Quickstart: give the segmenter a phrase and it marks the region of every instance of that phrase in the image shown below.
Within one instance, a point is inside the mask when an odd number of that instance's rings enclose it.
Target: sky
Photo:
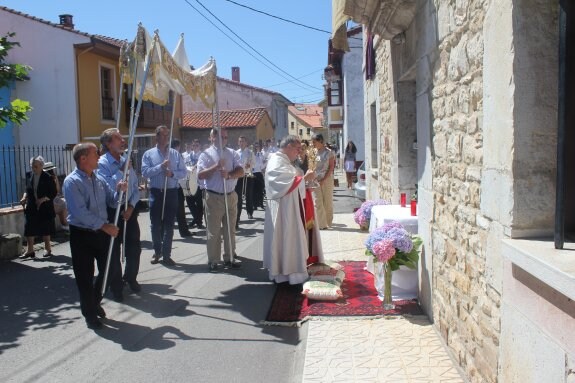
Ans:
[[[331,28],[331,0],[170,0],[166,1],[102,0],[93,1],[77,0],[0,0],[0,5],[58,24],[60,14],[72,14],[76,30],[131,41],[136,36],[137,26],[140,21],[150,34],[157,29],[163,43],[170,52],[174,50],[180,35],[184,34],[185,46],[190,64],[197,68],[206,63],[211,57],[215,58],[219,76],[231,79],[231,67],[240,66],[240,82],[277,92],[297,103],[317,103],[323,99],[323,70],[327,64],[328,44]],[[301,26],[256,12],[264,12],[305,26]]]

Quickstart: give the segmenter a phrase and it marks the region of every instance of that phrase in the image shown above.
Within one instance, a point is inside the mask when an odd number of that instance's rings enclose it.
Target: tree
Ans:
[[[8,33],[0,39],[0,89],[11,86],[13,81],[25,81],[29,79],[28,72],[31,68],[29,66],[21,64],[9,64],[5,62],[9,51],[16,46],[20,46],[19,42],[9,41],[16,33]],[[18,99],[14,99],[10,104],[10,106],[0,107],[0,128],[4,128],[9,121],[13,122],[20,125],[29,118],[27,113],[32,110],[29,102]]]

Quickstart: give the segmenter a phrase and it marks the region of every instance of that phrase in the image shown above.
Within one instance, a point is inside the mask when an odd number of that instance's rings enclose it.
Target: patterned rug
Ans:
[[[364,269],[366,262],[349,262],[338,262],[344,267],[345,277],[342,287],[343,298],[336,301],[321,301],[311,300],[301,294],[301,290],[285,284],[277,285],[274,297],[266,319],[262,324],[273,325],[298,326],[307,319],[315,317],[379,317],[393,315],[424,315],[416,300],[408,300],[394,301],[395,309],[391,310],[384,310],[375,290],[373,275]]]

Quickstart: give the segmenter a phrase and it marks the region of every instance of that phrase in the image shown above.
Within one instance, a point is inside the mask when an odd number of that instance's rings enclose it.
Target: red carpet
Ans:
[[[297,325],[310,317],[326,316],[343,317],[350,317],[396,315],[424,315],[416,300],[393,301],[397,308],[393,310],[383,310],[382,303],[378,298],[374,286],[373,275],[365,270],[365,262],[339,262],[344,266],[345,278],[342,286],[343,298],[336,301],[321,301],[309,300],[301,292],[286,284],[278,285],[269,311],[264,324],[287,325]]]

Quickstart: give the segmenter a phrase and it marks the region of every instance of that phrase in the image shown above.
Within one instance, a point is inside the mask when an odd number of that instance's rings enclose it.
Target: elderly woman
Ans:
[[[332,226],[333,216],[333,190],[334,186],[333,175],[335,164],[335,154],[325,145],[323,135],[319,133],[312,135],[312,143],[317,151],[315,172],[317,176],[317,180],[320,186],[313,191],[314,202],[316,209],[318,222],[320,230],[324,230]]]
[[[24,234],[27,238],[27,251],[22,258],[35,258],[34,245],[34,240],[36,236],[42,236],[45,244],[45,252],[44,257],[52,256],[51,251],[50,235],[54,233],[55,229],[55,224],[54,220],[55,216],[53,201],[57,194],[56,186],[49,174],[43,171],[44,159],[40,156],[31,158],[30,163],[32,171],[26,185],[26,190],[20,202],[25,207],[25,225]]]

